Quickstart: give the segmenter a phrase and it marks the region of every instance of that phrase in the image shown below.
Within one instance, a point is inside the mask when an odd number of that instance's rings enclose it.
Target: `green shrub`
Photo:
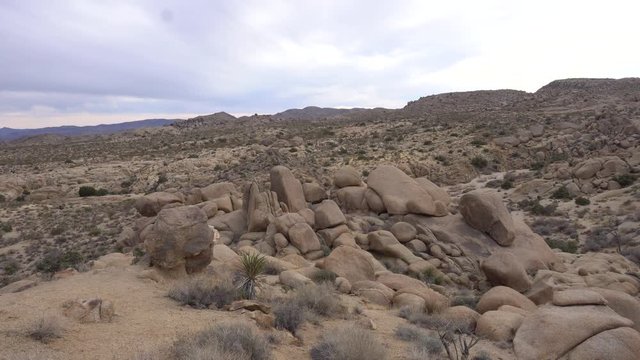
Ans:
[[[530,169],[534,171],[538,171],[543,169],[544,167],[544,163],[542,162],[535,162],[530,165]]]
[[[569,192],[567,188],[563,185],[557,189],[552,193],[551,198],[556,199],[569,200],[573,198],[573,197]]]
[[[181,360],[205,360],[209,359],[232,360],[271,360],[272,358],[270,346],[265,338],[257,329],[255,325],[242,322],[240,323],[224,323],[215,325],[208,329],[199,332],[193,335],[189,335],[182,338],[175,342],[171,350],[172,354],[172,359]]]
[[[334,272],[322,269],[320,269],[320,270],[312,274],[310,278],[312,280],[316,283],[322,283],[326,282],[332,284],[334,283],[337,276]]]
[[[0,231],[7,233],[11,232],[13,229],[12,225],[10,223],[6,222],[7,223],[0,223]]]
[[[105,196],[109,194],[109,191],[107,189],[101,188],[96,191],[96,196]]]
[[[551,239],[549,238],[545,238],[546,243],[550,246],[548,247],[559,249],[563,252],[569,253],[573,253],[574,254],[578,252],[578,242],[575,240],[570,240],[566,241]]]
[[[505,190],[506,190],[510,189],[514,187],[513,182],[510,180],[505,180],[501,183],[500,187]]]
[[[545,216],[550,216],[554,215],[557,208],[557,204],[558,203],[554,202],[548,205],[544,206],[537,200],[533,200],[525,199],[518,203],[519,208],[524,211],[527,211],[534,215]]]
[[[238,283],[238,288],[245,299],[255,299],[256,295],[256,289],[260,278],[264,272],[266,263],[266,257],[257,253],[241,254],[239,268],[236,274],[236,280]]]
[[[578,197],[575,199],[575,203],[580,206],[585,206],[590,204],[590,200],[588,198],[582,197]]]
[[[617,182],[623,188],[628,186],[634,183],[637,177],[631,174],[625,174],[623,175],[619,175],[614,177],[613,180]]]
[[[84,257],[78,252],[73,250],[62,253],[58,250],[54,249],[45,254],[45,255],[36,265],[37,270],[46,273],[53,273],[68,268],[74,268],[84,261]]]
[[[471,165],[472,165],[476,168],[480,169],[484,168],[488,165],[488,161],[482,157],[480,156],[476,156],[471,159]]]
[[[90,186],[81,186],[79,190],[79,196],[82,197],[86,197],[95,196],[97,195],[97,191],[94,187]]]

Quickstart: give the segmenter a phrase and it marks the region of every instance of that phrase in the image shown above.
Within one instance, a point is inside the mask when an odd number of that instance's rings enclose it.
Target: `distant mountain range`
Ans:
[[[18,139],[28,137],[46,134],[50,134],[64,136],[93,135],[100,134],[108,134],[135,129],[153,127],[159,127],[172,124],[176,120],[166,119],[148,119],[143,120],[119,123],[115,124],[104,124],[92,126],[70,126],[50,127],[34,129],[16,129],[4,127],[0,129],[0,141],[9,141]]]

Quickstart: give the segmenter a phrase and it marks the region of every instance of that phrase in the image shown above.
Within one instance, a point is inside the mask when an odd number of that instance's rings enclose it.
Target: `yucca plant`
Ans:
[[[258,286],[258,280],[261,278],[266,266],[266,259],[263,255],[255,253],[243,254],[240,258],[240,265],[237,274],[236,279],[238,287],[244,298],[249,299],[255,299],[256,295],[256,289]]]

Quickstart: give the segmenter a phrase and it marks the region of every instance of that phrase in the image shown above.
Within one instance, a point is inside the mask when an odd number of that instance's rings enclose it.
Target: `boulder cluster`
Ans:
[[[640,302],[636,299],[640,286],[638,279],[625,273],[625,263],[620,256],[605,254],[570,255],[555,252],[521,220],[511,216],[500,197],[489,189],[465,192],[455,204],[446,191],[425,178],[412,178],[394,166],[380,165],[369,174],[365,182],[352,167],[343,167],[335,173],[331,190],[313,182],[301,183],[287,167],[277,166],[270,171],[270,188],[262,191],[257,183],[246,184],[241,191],[232,183],[220,183],[187,192],[171,191],[140,196],[135,205],[142,217],[121,241],[129,246],[143,245],[153,266],[167,270],[191,273],[202,271],[213,261],[229,264],[236,261],[241,253],[261,253],[281,284],[295,289],[311,282],[322,271],[335,274],[335,286],[341,292],[360,296],[367,302],[387,307],[408,308],[463,321],[480,336],[497,341],[512,341],[518,359],[596,359],[609,354],[616,354],[615,359],[633,359],[640,350]],[[457,288],[483,292],[475,309],[451,304]]]

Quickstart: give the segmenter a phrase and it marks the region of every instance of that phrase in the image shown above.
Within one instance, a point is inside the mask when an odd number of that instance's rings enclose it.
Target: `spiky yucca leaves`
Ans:
[[[249,254],[243,254],[240,258],[240,263],[236,277],[238,287],[245,299],[255,299],[256,295],[256,289],[258,286],[258,280],[261,278],[266,266],[266,259],[263,255],[256,253]]]

